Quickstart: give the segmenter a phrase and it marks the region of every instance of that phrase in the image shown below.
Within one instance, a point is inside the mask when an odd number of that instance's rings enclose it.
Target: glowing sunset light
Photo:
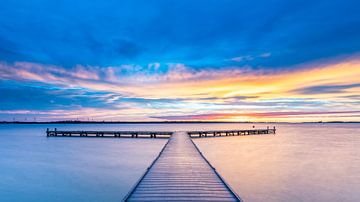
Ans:
[[[274,5],[263,1],[263,8],[272,7],[263,11],[252,3],[234,2],[230,5],[218,2],[196,3],[183,7],[181,1],[172,3],[160,1],[157,5],[142,1],[141,8],[131,3],[112,2],[107,5],[101,2],[91,3],[85,8],[81,7],[74,12],[69,5],[59,8],[62,14],[50,12],[55,5],[50,2],[30,5],[37,9],[22,9],[23,4],[3,3],[4,12],[0,12],[0,23],[0,121],[25,120],[53,121],[74,119],[87,120],[140,121],[270,121],[360,121],[360,29],[359,15],[357,11],[350,16],[351,11],[340,6],[340,1],[326,4],[314,2],[304,8],[290,7],[284,2],[278,4],[295,12],[274,13]],[[336,8],[344,19],[339,21],[337,17],[326,11]],[[96,10],[90,24],[85,11]],[[107,18],[102,17],[115,7],[120,9]],[[250,11],[260,12],[265,15],[254,18]],[[35,10],[44,10],[33,19],[26,17],[34,15]],[[130,6],[137,15],[122,11]],[[179,9],[183,12],[181,20],[175,14]],[[322,7],[315,14],[309,9]],[[40,18],[42,26],[35,26]],[[98,6],[104,6],[104,10],[98,10]],[[269,24],[268,16],[274,16]],[[344,27],[353,27],[344,31]],[[196,10],[203,10],[200,15]]]

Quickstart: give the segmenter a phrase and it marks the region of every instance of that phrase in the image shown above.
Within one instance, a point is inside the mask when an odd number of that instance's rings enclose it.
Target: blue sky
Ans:
[[[189,115],[210,115],[225,111],[229,114],[244,114],[235,120],[253,120],[245,114],[254,113],[297,111],[335,111],[331,106],[338,106],[335,110],[348,111],[352,121],[359,118],[359,79],[357,79],[360,44],[360,2],[355,0],[307,1],[166,1],[51,1],[39,0],[29,1],[3,1],[0,6],[0,83],[1,95],[0,120],[38,116],[45,120],[73,119],[85,111],[91,111],[96,119],[127,120],[126,114],[132,114],[131,120],[155,120],[151,117],[183,117]],[[318,80],[309,80],[307,85],[295,85],[277,92],[280,87],[271,79],[276,75],[300,74],[304,71],[310,72],[321,69],[328,69],[329,74],[333,74],[338,65],[344,65],[343,69],[352,74],[336,77],[336,73],[322,82]],[[259,79],[267,80],[260,85],[249,82],[246,78]],[[321,117],[317,112],[315,119],[327,118],[337,120],[345,117]],[[67,116],[56,116],[56,110],[62,110]],[[218,82],[218,87],[211,85],[213,90],[203,87]],[[224,80],[229,77],[233,79],[224,86]],[[252,92],[241,89],[248,85]],[[271,89],[262,90],[266,86],[276,86]]]

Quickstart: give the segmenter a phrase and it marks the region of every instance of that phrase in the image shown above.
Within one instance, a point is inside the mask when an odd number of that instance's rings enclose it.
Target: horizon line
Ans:
[[[0,124],[155,124],[171,124],[175,123],[179,124],[198,123],[275,123],[273,124],[280,123],[292,123],[296,124],[301,123],[360,123],[360,121],[316,121],[300,122],[272,121],[268,121],[270,122],[264,121],[86,121],[70,120],[67,120],[63,121],[0,121]]]

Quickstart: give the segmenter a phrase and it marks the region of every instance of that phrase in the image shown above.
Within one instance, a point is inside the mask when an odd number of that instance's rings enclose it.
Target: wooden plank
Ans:
[[[199,151],[196,146],[192,141],[189,135],[185,132],[175,132],[171,137],[163,149],[144,175],[124,199],[124,201],[241,201],[239,197],[235,194],[220,176]]]

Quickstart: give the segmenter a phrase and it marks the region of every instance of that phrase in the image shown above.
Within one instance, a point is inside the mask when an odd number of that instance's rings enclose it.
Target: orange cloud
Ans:
[[[147,117],[162,117],[155,115],[160,114],[177,116],[188,113],[193,114],[209,114],[203,115],[189,116],[195,119],[213,120],[282,120],[286,118],[294,120],[318,120],[319,116],[324,117],[329,116],[339,120],[340,113],[329,113],[330,108],[339,111],[359,111],[360,107],[357,101],[360,96],[360,66],[360,60],[357,56],[351,59],[322,63],[313,63],[277,71],[261,70],[255,71],[248,68],[231,68],[194,70],[181,64],[170,64],[168,72],[152,74],[135,65],[124,65],[117,67],[91,67],[77,66],[70,70],[59,67],[24,62],[20,62],[12,64],[0,63],[0,78],[24,81],[35,81],[68,88],[78,87],[94,91],[107,92],[129,98],[154,99],[181,99],[183,101],[155,108],[151,106],[132,106],[130,112],[120,111],[113,112],[101,110],[89,112],[103,118],[113,118],[122,113],[137,114]],[[159,64],[146,66],[156,72]],[[322,105],[306,105],[306,101],[318,102]],[[296,115],[286,114],[295,110],[304,111]],[[358,115],[350,116],[346,120],[359,120]],[[306,114],[310,111],[326,112],[325,114],[319,113]],[[107,102],[114,103],[114,96]],[[281,102],[281,106],[273,106],[277,102]],[[276,113],[267,112],[277,110]],[[327,91],[315,89],[326,89]]]
[[[74,86],[91,89],[97,91],[107,91],[136,97],[149,98],[188,98],[213,97],[256,96],[265,99],[283,97],[294,97],[301,98],[314,96],[305,95],[293,92],[293,90],[310,86],[334,84],[341,85],[348,84],[359,83],[360,73],[360,60],[352,60],[350,61],[343,61],[332,64],[322,65],[308,64],[307,67],[297,68],[293,70],[269,72],[263,71],[252,71],[241,69],[202,70],[198,71],[192,70],[183,65],[179,64],[171,65],[169,71],[165,74],[154,74],[138,73],[122,76],[123,75],[116,76],[116,68],[112,67],[106,68],[77,66],[71,70],[65,70],[59,67],[49,66],[43,66],[38,64],[28,63],[16,63],[12,66],[4,63],[0,63],[0,77],[10,79],[14,79],[28,80],[74,87]],[[359,88],[346,91],[342,95],[351,95],[358,92]],[[329,95],[316,95],[320,98],[326,97]]]

